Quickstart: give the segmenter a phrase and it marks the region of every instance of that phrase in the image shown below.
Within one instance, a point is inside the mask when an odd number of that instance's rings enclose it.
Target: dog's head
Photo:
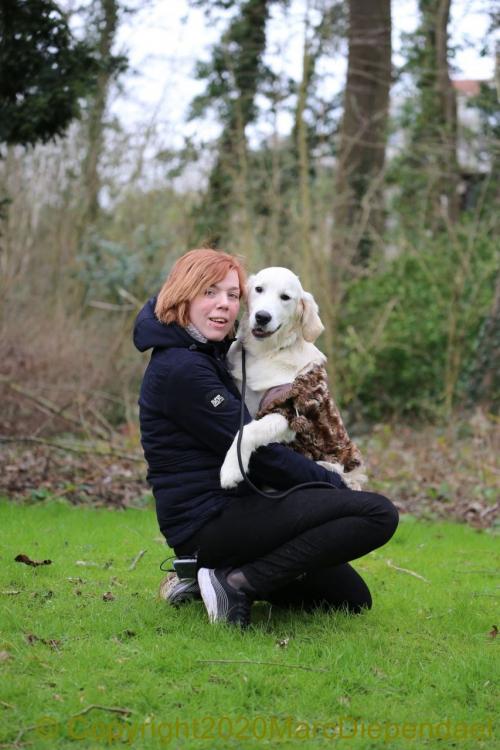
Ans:
[[[304,290],[298,277],[288,269],[281,267],[267,267],[249,278],[247,286],[247,317],[244,323],[246,340],[250,339],[256,341],[273,340],[273,347],[285,345],[292,340],[302,338],[309,342],[314,342],[324,329],[318,313],[318,307],[312,295]]]

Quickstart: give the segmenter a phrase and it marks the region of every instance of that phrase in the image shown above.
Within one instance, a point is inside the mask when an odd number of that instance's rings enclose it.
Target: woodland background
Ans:
[[[308,0],[303,2],[303,49],[300,81],[276,72],[269,63],[267,30],[271,14],[290,12],[291,0],[190,0],[221,33],[208,58],[199,61],[193,44],[193,75],[204,85],[191,103],[188,121],[199,124],[199,137],[186,136],[178,147],[162,142],[153,112],[140,132],[130,132],[111,111],[110,103],[118,94],[126,98],[127,53],[117,42],[122,23],[134,24],[134,10],[122,0],[90,0],[82,5],[41,0],[3,0],[1,7],[0,82],[0,489],[7,495],[42,499],[53,492],[73,500],[127,505],[147,498],[137,427],[137,393],[146,360],[133,349],[130,332],[137,310],[158,288],[175,259],[186,250],[204,243],[244,255],[250,271],[266,265],[290,265],[317,299],[326,330],[318,344],[328,356],[332,388],[350,430],[362,443],[375,485],[384,489],[407,511],[457,514],[482,526],[492,523],[498,513],[498,423],[500,356],[499,192],[500,50],[496,50],[496,73],[491,80],[456,80],[448,28],[453,0],[418,0],[418,30],[404,39],[401,64],[393,62],[390,0]],[[345,83],[340,93],[326,95],[324,61],[348,59]],[[500,17],[492,2],[483,53],[491,52]],[[271,133],[259,139],[255,126],[264,117]],[[286,134],[277,124],[284,113],[292,125]]]

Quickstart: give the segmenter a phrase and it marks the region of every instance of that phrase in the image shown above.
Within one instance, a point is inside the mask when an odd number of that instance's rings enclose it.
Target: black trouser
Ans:
[[[321,488],[299,490],[280,500],[268,499],[255,494],[233,499],[221,513],[211,520],[185,543],[175,549],[178,554],[198,553],[199,567],[239,567],[260,598],[283,605],[311,608],[315,606],[344,607],[352,611],[371,606],[370,593],[361,577],[347,563],[385,544],[394,534],[398,521],[398,512],[389,500],[375,493]]]

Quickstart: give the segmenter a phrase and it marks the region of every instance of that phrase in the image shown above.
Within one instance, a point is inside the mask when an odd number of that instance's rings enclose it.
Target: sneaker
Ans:
[[[229,624],[237,625],[244,629],[250,625],[250,615],[252,600],[244,591],[236,589],[229,585],[225,577],[231,569],[219,569],[199,568],[198,576],[199,589],[211,622],[225,622]]]
[[[179,579],[175,573],[169,573],[162,581],[159,588],[159,597],[163,599],[172,606],[178,606],[187,602],[201,599],[201,594],[196,578],[187,578]]]

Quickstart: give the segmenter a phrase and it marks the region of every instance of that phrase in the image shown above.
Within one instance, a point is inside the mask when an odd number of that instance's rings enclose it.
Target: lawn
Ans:
[[[87,508],[53,500],[30,505],[0,501],[1,568],[0,693],[0,742],[2,747],[71,748],[135,747],[140,748],[305,748],[484,748],[495,748],[494,712],[497,706],[498,641],[495,637],[498,547],[494,531],[474,530],[464,525],[419,521],[405,516],[392,542],[357,563],[372,591],[375,608],[359,617],[338,613],[288,613],[262,603],[254,606],[254,625],[247,633],[209,624],[201,602],[175,610],[157,598],[161,561],[167,556],[152,509],[118,511]],[[21,552],[38,561],[50,559],[52,564],[34,567],[13,561]]]

